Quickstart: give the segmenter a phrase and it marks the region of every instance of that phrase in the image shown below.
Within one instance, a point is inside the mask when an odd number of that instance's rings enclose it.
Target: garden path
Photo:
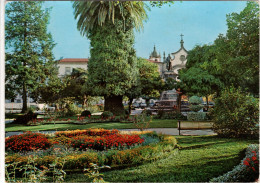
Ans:
[[[212,130],[208,129],[206,130],[181,130],[181,135],[187,135],[185,136],[192,135],[216,135]],[[155,131],[155,132],[164,134],[169,135],[179,135],[179,130],[176,128],[150,128],[145,130],[150,131]],[[21,134],[24,132],[20,132],[16,131],[18,132],[6,132],[5,135],[6,137],[19,134]],[[137,131],[140,129],[119,129],[119,131]],[[39,131],[42,133],[52,133],[57,131]]]

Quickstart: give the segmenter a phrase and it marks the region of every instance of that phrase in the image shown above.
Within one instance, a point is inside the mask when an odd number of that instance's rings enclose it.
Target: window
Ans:
[[[65,73],[66,75],[71,74],[71,68],[69,67],[65,67]]]

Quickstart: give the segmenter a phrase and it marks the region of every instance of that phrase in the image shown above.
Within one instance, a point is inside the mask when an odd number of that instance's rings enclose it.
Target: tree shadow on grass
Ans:
[[[152,171],[145,171],[145,165],[138,167],[139,171],[134,171],[133,168],[127,169],[118,172],[112,171],[114,172],[107,172],[105,175],[105,180],[113,182],[149,182],[204,182],[208,181],[213,178],[223,174],[231,170],[235,166],[239,163],[240,159],[234,156],[230,156],[223,159],[223,157],[213,159],[202,164],[198,164],[194,163],[193,165],[165,166],[164,165],[156,167],[156,172]]]

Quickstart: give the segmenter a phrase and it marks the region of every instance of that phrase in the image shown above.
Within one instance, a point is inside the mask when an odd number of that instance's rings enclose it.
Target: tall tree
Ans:
[[[43,84],[50,73],[50,69],[53,68],[53,57],[52,50],[55,44],[53,42],[51,34],[47,32],[47,26],[49,19],[49,13],[50,9],[42,9],[42,2],[31,2],[12,2],[7,4],[6,11],[6,47],[8,51],[8,55],[6,61],[6,84],[7,92],[11,90],[22,95],[23,101],[22,113],[27,110],[27,98],[38,88],[40,84]]]
[[[122,103],[123,97],[126,93],[136,82],[137,75],[136,58],[135,51],[133,47],[134,43],[134,35],[133,28],[142,28],[142,22],[147,18],[143,2],[125,1],[127,2],[113,1],[87,1],[85,2],[74,2],[73,6],[75,10],[74,12],[76,20],[78,18],[78,28],[82,34],[87,36],[91,42],[91,48],[90,52],[91,56],[88,66],[89,71],[88,80],[88,87],[92,88],[92,94],[97,95],[104,96],[105,100],[105,110],[111,111],[115,114],[121,114],[125,112]]]
[[[137,63],[138,74],[137,77],[137,82],[127,91],[125,95],[129,98],[129,115],[130,113],[131,107],[133,99],[141,96],[145,98],[157,98],[160,96],[160,92],[163,90],[165,85],[160,76],[157,65],[148,61],[148,60],[142,58],[138,58]]]

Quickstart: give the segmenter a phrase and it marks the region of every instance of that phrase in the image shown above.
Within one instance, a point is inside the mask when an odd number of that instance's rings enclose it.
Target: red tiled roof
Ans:
[[[59,62],[61,63],[62,61],[62,63],[67,62],[88,62],[89,59],[87,58],[63,58],[65,59],[61,59]]]
[[[147,59],[147,61],[154,63],[162,63],[162,62],[151,60]]]

